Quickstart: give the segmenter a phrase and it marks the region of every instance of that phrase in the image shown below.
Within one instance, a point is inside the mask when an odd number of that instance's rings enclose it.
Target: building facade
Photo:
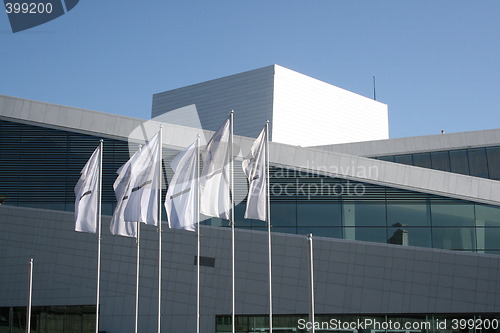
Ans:
[[[270,137],[272,141],[293,145],[308,146],[385,139],[389,138],[388,115],[387,105],[343,89],[278,65],[274,65],[160,93],[153,95],[152,117],[159,120],[164,119],[168,122],[193,127],[193,116],[199,119],[202,128],[215,131],[225,119],[229,110],[234,110],[239,121],[235,123],[235,134],[256,138],[260,132],[266,119],[270,121]],[[189,106],[197,108],[195,113],[190,113]],[[175,117],[168,114],[175,111]]]
[[[308,244],[305,235],[313,233],[316,321],[328,324],[324,332],[448,332],[473,331],[460,326],[462,320],[494,324],[481,327],[483,332],[497,332],[500,313],[500,184],[497,179],[500,168],[500,130],[307,147],[270,142],[274,329],[281,332],[306,332],[308,317]],[[0,96],[0,294],[0,332],[24,332],[29,258],[34,259],[32,332],[93,332],[95,323],[97,235],[74,232],[74,188],[82,168],[102,137],[104,141],[103,178],[103,216],[100,328],[104,332],[132,332],[134,323],[136,251],[135,239],[110,235],[109,222],[116,204],[112,186],[118,169],[143,140],[135,129],[149,133],[161,123],[6,96]],[[235,142],[241,150],[235,164],[236,192],[236,332],[264,332],[269,330],[268,314],[267,236],[265,222],[243,219],[246,182],[238,162],[247,154],[254,139],[236,135]],[[169,229],[163,226],[162,277],[162,332],[188,332],[196,329],[196,246],[194,233]],[[202,221],[201,320],[202,332],[227,332],[231,330],[231,234],[227,221],[213,218]],[[141,231],[141,255],[139,325],[141,332],[157,332],[157,230],[146,225]],[[167,182],[172,173],[169,163],[176,154],[195,140],[199,133],[208,141],[213,132],[164,122],[163,173]],[[370,323],[379,324],[344,327],[341,323]],[[244,122],[236,112],[235,123]],[[383,326],[390,322],[400,324],[390,327]]]

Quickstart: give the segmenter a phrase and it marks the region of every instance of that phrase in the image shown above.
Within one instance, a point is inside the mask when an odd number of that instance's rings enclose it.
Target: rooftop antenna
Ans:
[[[376,100],[376,80],[374,75],[373,78],[373,99]]]

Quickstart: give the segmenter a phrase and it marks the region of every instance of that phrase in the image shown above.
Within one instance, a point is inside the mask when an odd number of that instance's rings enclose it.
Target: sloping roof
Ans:
[[[321,150],[348,154],[360,156],[378,156],[404,154],[445,150],[450,150],[477,147],[500,145],[500,129],[486,130],[434,135],[390,139],[330,145],[319,146],[313,147]]]
[[[329,176],[421,192],[500,206],[500,182],[492,180],[377,160],[314,148],[306,148],[270,142],[270,163],[281,167],[323,174]],[[143,140],[143,133],[158,129],[161,123],[149,120],[144,120],[99,112],[0,95],[0,119],[21,122],[41,126],[123,140],[128,140],[132,135],[132,140]],[[210,138],[213,132],[183,126],[164,123],[164,135],[163,142],[168,146],[179,149],[187,146],[195,140],[199,133],[205,138]],[[235,135],[235,144],[239,144],[243,157],[247,154],[254,139]]]

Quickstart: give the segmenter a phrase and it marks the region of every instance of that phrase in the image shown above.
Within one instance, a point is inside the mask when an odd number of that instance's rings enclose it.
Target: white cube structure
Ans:
[[[385,139],[389,139],[388,116],[388,109],[387,105],[343,89],[278,65],[273,65],[258,69],[160,93],[153,95],[152,118],[191,105],[195,105],[201,126],[205,129],[216,130],[228,115],[230,110],[235,110],[235,133],[242,136],[257,137],[266,120],[270,120],[271,141],[294,145],[312,146]],[[193,122],[183,116],[169,117],[168,122],[189,126]]]

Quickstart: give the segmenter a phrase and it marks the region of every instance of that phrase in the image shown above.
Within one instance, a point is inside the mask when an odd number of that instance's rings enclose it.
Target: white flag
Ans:
[[[82,170],[80,178],[74,189],[76,198],[75,203],[75,231],[94,233],[96,233],[97,227],[97,215],[99,194],[98,190],[99,183],[100,145],[94,152]]]
[[[111,221],[110,230],[112,234],[130,237],[137,237],[137,229],[136,222],[143,222],[148,224],[157,225],[158,199],[158,185],[159,169],[158,165],[159,149],[159,135],[157,134],[139,151],[137,151],[117,172],[119,175],[114,184],[115,195],[117,199],[117,205],[113,217]]]
[[[138,152],[131,158],[130,169],[130,185],[127,191],[128,199],[124,211],[124,218],[125,222],[141,222],[157,226],[158,202],[159,158],[159,132]]]
[[[119,174],[113,185],[117,201],[117,205],[110,224],[110,230],[113,235],[117,235],[137,238],[137,223],[125,223],[124,218],[124,211],[128,201],[128,190],[130,187],[130,180],[131,176],[130,171],[130,165],[135,156],[138,152],[135,153],[133,157],[126,162],[123,166],[118,169],[117,173]]]
[[[226,121],[214,135],[208,144],[206,154],[203,161],[203,168],[200,180],[200,212],[205,215],[215,217],[219,217],[225,219],[229,219],[230,203],[229,189],[230,165],[229,167],[230,159],[229,139],[230,137],[230,117]]]
[[[267,155],[266,148],[266,131],[264,128],[252,146],[249,155],[242,161],[242,167],[247,177],[249,184],[249,190],[247,200],[246,211],[244,217],[248,219],[254,219],[266,221],[267,189],[266,159]]]
[[[197,141],[189,146],[172,160],[171,165],[174,172],[174,176],[169,183],[165,201],[165,206],[168,218],[168,223],[170,228],[183,229],[191,231],[195,231],[195,226],[197,222],[196,196],[197,160]]]

